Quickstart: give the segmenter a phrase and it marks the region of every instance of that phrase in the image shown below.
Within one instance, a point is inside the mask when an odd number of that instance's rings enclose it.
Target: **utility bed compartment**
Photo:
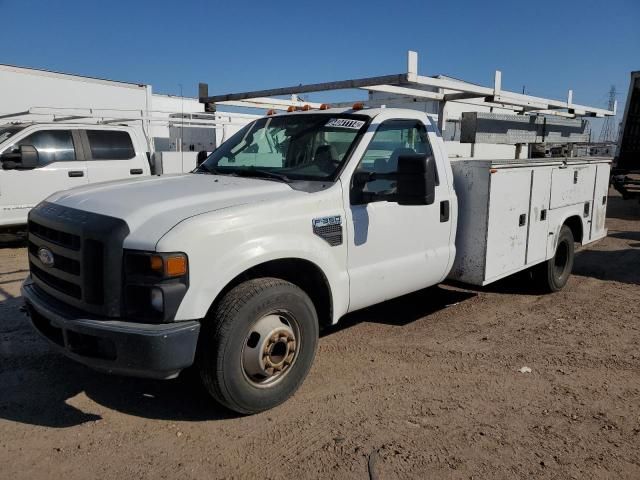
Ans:
[[[456,259],[449,278],[476,285],[485,285],[551,258],[555,249],[554,239],[567,216],[578,216],[582,221],[583,245],[606,236],[605,222],[610,160],[599,158],[573,158],[569,159],[486,160],[452,160],[455,190],[458,197],[458,227],[456,237]]]

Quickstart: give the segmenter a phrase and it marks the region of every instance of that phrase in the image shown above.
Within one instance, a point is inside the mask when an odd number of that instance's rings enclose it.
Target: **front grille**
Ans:
[[[28,226],[28,243],[29,261],[32,277],[37,287],[52,297],[81,311],[88,312],[100,317],[120,317],[122,247],[124,238],[128,233],[128,227],[123,220],[43,202],[30,212]],[[38,252],[44,248],[48,252]],[[45,254],[42,259],[39,253]]]
[[[76,260],[54,253],[54,263],[58,269],[70,274],[75,275],[80,275],[80,262]],[[31,254],[37,256],[39,247],[37,245],[30,241],[28,245],[28,249]]]
[[[82,291],[80,286],[68,281],[62,279],[35,266],[31,261],[30,266],[31,274],[39,279],[49,286],[65,294],[78,299],[82,299]]]
[[[29,225],[29,232],[43,239],[58,245],[75,250],[80,250],[80,236],[71,234],[50,228],[30,220]]]

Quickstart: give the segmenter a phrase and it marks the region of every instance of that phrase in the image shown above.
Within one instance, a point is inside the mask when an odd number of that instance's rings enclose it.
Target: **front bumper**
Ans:
[[[90,367],[104,372],[141,377],[165,379],[177,377],[181,370],[193,364],[200,327],[200,321],[185,321],[166,324],[152,324],[110,320],[100,320],[85,318],[39,291],[30,278],[26,279],[21,290],[34,328],[56,348],[68,357]]]

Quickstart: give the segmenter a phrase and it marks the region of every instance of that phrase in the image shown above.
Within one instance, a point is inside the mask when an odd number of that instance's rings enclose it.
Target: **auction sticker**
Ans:
[[[343,128],[354,129],[359,130],[365,123],[365,121],[345,118],[332,118],[327,122],[326,126],[329,127]]]

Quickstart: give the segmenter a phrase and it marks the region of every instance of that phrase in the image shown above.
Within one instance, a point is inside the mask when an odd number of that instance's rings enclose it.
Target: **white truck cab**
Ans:
[[[100,182],[150,175],[150,166],[147,154],[149,147],[137,128],[126,126],[50,122],[52,123],[21,123],[0,125],[0,230],[19,229],[27,223],[27,214],[32,207],[54,192]]]
[[[252,122],[220,146],[193,173],[87,186],[55,193],[29,213],[29,259],[31,274],[21,289],[35,328],[68,357],[105,372],[170,379],[195,362],[205,387],[217,401],[238,412],[253,413],[273,407],[287,399],[302,383],[314,358],[320,328],[334,324],[349,312],[439,283],[447,277],[483,285],[525,269],[532,269],[546,290],[557,291],[567,282],[573,262],[574,242],[585,244],[603,237],[609,163],[603,160],[481,161],[450,162],[441,136],[426,114],[416,110],[384,108],[364,109],[347,108],[270,115]],[[79,134],[85,160],[88,154],[86,134]]]

